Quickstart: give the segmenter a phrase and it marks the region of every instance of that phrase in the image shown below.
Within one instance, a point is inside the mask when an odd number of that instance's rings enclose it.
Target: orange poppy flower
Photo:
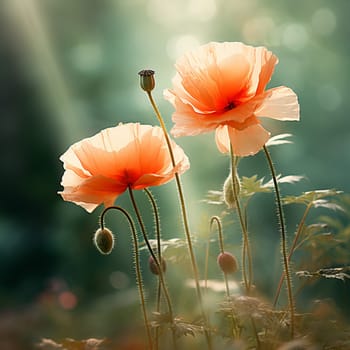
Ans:
[[[264,47],[251,47],[238,42],[229,42],[219,43],[213,42],[202,46],[182,56],[176,63],[177,72],[173,80],[173,88],[165,91],[165,98],[171,102],[176,109],[172,117],[175,124],[171,132],[175,137],[189,135],[195,135],[216,130],[216,142],[219,149],[222,153],[229,152],[231,143],[234,154],[241,156],[253,155],[258,152],[269,139],[270,133],[264,129],[259,118],[266,117],[281,120],[299,120],[299,106],[296,94],[289,88],[282,86],[266,90],[266,86],[270,80],[275,66],[278,61],[277,57]]]
[[[94,136],[73,144],[60,158],[64,165],[65,170],[61,183],[64,189],[60,194],[64,200],[73,202],[91,212],[99,205],[103,203],[107,206],[113,205],[115,199],[129,187],[136,190],[140,190],[150,186],[158,186],[172,180],[176,172],[183,173],[189,168],[189,160],[181,148],[172,140],[172,145],[176,166],[173,167],[166,141],[161,128],[137,123],[127,123],[103,130]]]

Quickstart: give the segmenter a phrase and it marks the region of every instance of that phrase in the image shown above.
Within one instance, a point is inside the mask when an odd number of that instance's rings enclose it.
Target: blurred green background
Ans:
[[[349,116],[350,40],[350,1],[302,0],[289,1],[259,0],[81,0],[69,1],[47,0],[2,0],[0,6],[0,136],[1,182],[0,237],[0,349],[27,349],[42,337],[103,337],[113,335],[117,330],[130,329],[130,320],[139,319],[137,295],[134,285],[131,247],[128,228],[122,218],[109,214],[110,225],[117,234],[117,244],[114,253],[107,257],[99,255],[92,243],[92,235],[96,228],[100,208],[90,215],[72,203],[63,202],[57,194],[63,169],[58,157],[73,143],[119,122],[135,121],[157,124],[145,95],[139,88],[137,72],[146,68],[155,70],[157,84],[154,95],[170,129],[172,107],[161,98],[163,89],[170,87],[176,58],[186,50],[209,41],[241,41],[247,44],[268,46],[280,59],[270,86],[287,85],[299,95],[301,110],[300,123],[277,122],[267,123],[273,134],[292,132],[294,144],[273,149],[273,155],[278,172],[304,175],[308,178],[296,187],[282,187],[283,193],[315,189],[334,188],[349,193],[350,147]],[[221,188],[229,168],[228,158],[218,153],[212,135],[178,139],[191,160],[191,169],[182,177],[194,232],[206,224],[208,215],[219,211],[199,203],[208,190]],[[268,294],[273,290],[269,256],[276,256],[277,232],[271,233],[271,224],[275,228],[273,199],[269,197],[266,204],[257,208],[251,231],[259,229],[256,239],[261,241],[256,253],[259,269],[258,284]],[[168,184],[154,191],[159,199],[165,237],[183,237],[174,184]],[[242,160],[241,174],[267,176],[267,168],[262,156]],[[330,282],[339,291],[339,305],[349,308],[346,297],[350,283]],[[291,218],[290,231],[295,229],[295,217],[301,213],[297,210],[288,213]],[[118,202],[129,209],[129,198],[123,196]],[[344,214],[334,214],[344,221]]]

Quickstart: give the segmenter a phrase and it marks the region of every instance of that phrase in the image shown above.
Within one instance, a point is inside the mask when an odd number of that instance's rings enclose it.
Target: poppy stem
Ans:
[[[224,254],[224,241],[222,231],[222,223],[220,217],[216,216],[213,216],[210,221],[210,232],[212,232],[214,221],[217,225],[218,231],[219,244],[220,248],[220,253]],[[237,323],[237,319],[234,313],[234,311],[232,308],[232,319],[231,317],[232,325],[232,332],[233,338],[238,338],[239,336],[239,329]],[[226,297],[229,303],[231,296],[229,287],[228,276],[226,272],[223,272],[225,284],[226,292]]]
[[[117,210],[121,212],[127,218],[132,234],[133,238],[134,254],[135,266],[137,287],[138,287],[139,294],[144,321],[148,342],[148,348],[151,350],[153,349],[151,333],[147,314],[145,297],[143,287],[143,283],[140,265],[139,249],[138,244],[138,240],[136,232],[135,225],[129,213],[124,209],[118,206],[112,206],[104,209],[100,217],[100,225],[101,229],[104,229],[104,218],[107,212],[111,210]]]
[[[281,252],[283,260],[283,265],[287,288],[287,292],[290,312],[290,328],[291,338],[295,337],[294,336],[295,312],[294,307],[294,300],[293,296],[291,275],[289,262],[290,260],[287,253],[287,241],[285,225],[282,204],[277,178],[272,159],[268,150],[266,146],[263,147],[273,180],[276,198],[276,202],[278,213],[280,227],[281,239]]]
[[[293,242],[288,255],[288,261],[290,262],[295,250],[299,239],[304,227],[307,216],[309,212],[313,205],[311,201],[307,206],[300,222],[296,231]],[[284,271],[283,271],[280,278],[276,292],[273,305],[275,307],[278,301],[279,296],[282,285],[285,275]]]
[[[252,257],[250,244],[248,232],[247,230],[246,219],[243,215],[239,199],[239,194],[237,186],[237,171],[236,158],[233,153],[232,145],[230,143],[231,167],[232,184],[237,213],[243,235],[242,258],[242,272],[246,293],[249,295],[251,289],[253,276],[252,261]],[[246,254],[248,258],[248,275],[247,277],[246,264]]]
[[[162,267],[159,261],[152,248],[147,236],[147,232],[144,224],[142,218],[140,211],[138,207],[134,196],[133,191],[129,185],[128,189],[130,198],[136,215],[142,232],[143,238],[150,253],[157,267],[159,274],[160,281],[162,285],[165,297],[168,306],[169,316],[170,321],[171,319],[172,327],[171,327],[173,334],[175,340],[175,333],[174,335],[175,329],[174,325],[173,310],[172,305],[169,293],[167,287],[165,283],[163,271]]]
[[[162,265],[162,261],[161,240],[161,233],[160,220],[159,213],[155,198],[154,197],[149,189],[145,188],[144,191],[146,194],[152,206],[153,213],[154,217],[155,227],[155,231],[157,243],[157,252],[158,260],[160,263],[160,265]],[[161,291],[161,289],[162,285],[160,277],[158,278],[157,299],[156,306],[156,310],[159,314],[160,311]],[[159,327],[157,327],[155,332],[156,350],[158,349],[159,343]],[[176,344],[176,341],[174,337],[174,344]]]
[[[189,226],[186,207],[184,197],[182,186],[179,174],[175,172],[175,177],[176,181],[180,204],[183,219],[183,223],[189,252],[193,271],[197,294],[198,299],[202,315],[203,320],[205,325],[204,330],[208,347],[211,350],[212,348],[212,342],[210,330],[209,320],[206,314],[204,307],[202,294],[199,281],[199,274],[195,255],[192,242]],[[176,166],[175,159],[171,144],[169,135],[166,128],[164,121],[158,108],[153,98],[151,91],[146,91],[147,94],[153,109],[162,129],[168,146],[171,159],[172,163],[174,167]]]
[[[217,216],[213,216],[210,221],[210,231],[212,231],[212,229],[214,222],[216,222],[218,230],[218,232],[220,251],[222,253],[224,253],[224,245],[222,231],[222,224],[220,218]],[[226,289],[226,294],[227,298],[230,298],[230,294],[228,280],[227,275],[224,271],[224,277]]]
[[[221,219],[217,216],[213,216],[210,221],[210,231],[212,231],[212,227],[214,223],[215,222],[216,222],[218,229],[218,235],[219,239],[220,251],[222,253],[224,253],[224,245],[222,231],[222,224]]]

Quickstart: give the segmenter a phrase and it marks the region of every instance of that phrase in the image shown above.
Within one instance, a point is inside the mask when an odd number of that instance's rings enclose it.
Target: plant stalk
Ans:
[[[124,214],[128,221],[132,233],[134,249],[134,253],[136,276],[136,280],[140,298],[142,311],[144,320],[144,323],[147,335],[148,343],[148,348],[151,350],[153,349],[152,338],[148,318],[146,308],[146,304],[144,292],[143,287],[143,283],[140,265],[139,249],[138,244],[138,240],[136,232],[135,225],[130,215],[126,210],[121,207],[117,206],[112,206],[104,209],[101,215],[100,220],[100,225],[101,229],[104,229],[104,217],[107,212],[112,209],[117,210]]]
[[[232,145],[230,143],[231,167],[232,185],[238,217],[243,235],[242,260],[242,271],[243,279],[246,291],[249,296],[251,288],[253,276],[252,265],[252,257],[250,245],[249,238],[246,226],[246,219],[243,215],[242,210],[240,205],[239,196],[236,180],[237,174],[236,175],[237,169],[236,171],[235,157],[233,153]],[[248,276],[247,278],[246,263],[246,254],[248,258]]]
[[[270,154],[266,146],[264,144],[264,150],[273,180],[276,198],[276,205],[277,207],[279,220],[281,237],[281,250],[283,261],[284,272],[286,279],[288,300],[289,304],[290,318],[290,328],[291,338],[294,338],[295,313],[294,300],[292,288],[292,283],[288,256],[287,251],[287,240],[282,205],[279,188],[275,170]]]
[[[203,299],[199,282],[199,274],[195,255],[192,242],[189,226],[186,207],[184,197],[183,191],[179,174],[175,172],[175,177],[180,204],[183,220],[184,229],[187,241],[188,248],[195,282],[197,295],[200,307],[203,320],[205,324],[204,330],[208,347],[209,350],[213,349],[212,348],[212,342],[210,330],[209,321],[204,308]],[[147,94],[153,109],[162,129],[168,146],[171,159],[172,163],[174,167],[176,166],[175,159],[170,140],[164,121],[156,104],[153,98],[151,91],[147,91]]]
[[[138,207],[134,196],[133,191],[129,185],[128,189],[130,198],[136,215],[142,232],[143,238],[150,253],[157,267],[159,273],[159,277],[164,293],[166,302],[168,306],[169,318],[171,320],[172,326],[173,339],[175,340],[175,333],[173,311],[172,305],[169,293],[167,287],[165,283],[164,276],[161,264],[158,259],[154,252],[148,239],[146,229],[142,219],[142,217]]]
[[[288,261],[290,262],[295,250],[299,239],[306,221],[307,216],[309,212],[312,207],[312,203],[309,203],[305,210],[305,211],[301,220],[298,226],[293,242],[288,255]],[[276,306],[277,304],[281,289],[285,275],[283,270],[280,278],[276,292],[273,305]]]

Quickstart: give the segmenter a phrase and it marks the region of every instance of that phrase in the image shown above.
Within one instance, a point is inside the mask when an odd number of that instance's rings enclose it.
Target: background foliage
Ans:
[[[130,326],[127,322],[138,317],[137,293],[134,288],[132,260],[129,235],[125,223],[111,215],[110,224],[117,236],[116,252],[107,257],[99,255],[91,243],[99,212],[89,215],[83,209],[62,201],[57,194],[63,170],[58,158],[72,143],[122,121],[138,121],[155,124],[151,108],[139,87],[137,72],[145,67],[156,70],[157,85],[155,94],[168,126],[171,127],[171,107],[162,98],[162,90],[171,86],[175,60],[184,50],[209,41],[242,41],[248,44],[267,46],[281,59],[270,86],[287,85],[295,90],[300,99],[301,119],[299,123],[270,123],[269,128],[274,134],[292,132],[294,144],[272,149],[277,169],[285,175],[296,174],[305,175],[307,179],[294,186],[282,186],[282,193],[291,195],[308,190],[331,188],[349,192],[350,149],[348,84],[350,47],[349,2],[344,0],[330,2],[323,0],[296,1],[152,0],[77,0],[72,2],[51,0],[3,0],[0,5],[0,158],[2,163],[0,181],[2,185],[0,211],[0,347],[6,349],[26,349],[41,337],[104,337]],[[183,178],[192,224],[196,233],[206,233],[209,214],[218,214],[218,209],[200,202],[208,190],[221,188],[228,171],[228,161],[215,147],[213,135],[178,139],[191,160],[191,168]],[[268,295],[272,293],[278,278],[278,267],[273,267],[278,258],[278,235],[276,231],[272,196],[261,194],[254,201],[251,229],[254,235],[258,285]],[[169,184],[154,191],[159,198],[163,221],[164,237],[182,237],[174,186]],[[332,281],[312,291],[323,297],[334,296],[339,307],[349,309],[348,298],[349,282]],[[268,176],[262,156],[242,160],[240,167],[243,176]],[[302,212],[298,205],[287,208],[288,229],[292,233]],[[336,211],[332,216],[343,228],[349,227],[348,216]],[[129,208],[128,198],[121,198],[119,203]],[[240,242],[240,237],[231,239],[233,246]],[[267,259],[277,256],[272,263]]]

